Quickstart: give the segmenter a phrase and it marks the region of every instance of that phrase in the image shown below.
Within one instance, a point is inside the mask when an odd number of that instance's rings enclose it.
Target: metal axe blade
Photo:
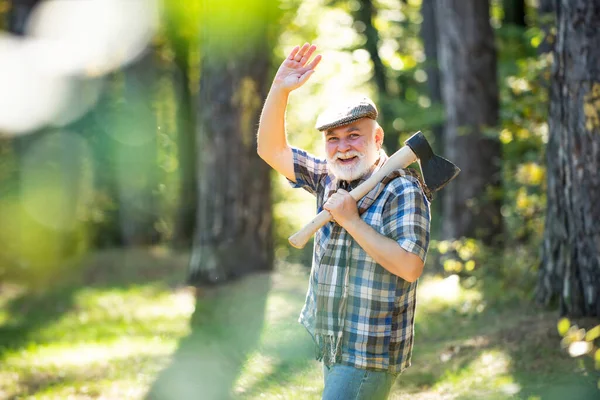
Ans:
[[[460,173],[460,169],[453,163],[442,157],[435,155],[424,135],[419,131],[404,142],[416,154],[420,166],[425,183],[430,191],[434,192],[439,190],[456,177]]]

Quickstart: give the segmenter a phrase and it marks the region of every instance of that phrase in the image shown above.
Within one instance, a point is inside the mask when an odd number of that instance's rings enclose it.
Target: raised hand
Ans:
[[[316,46],[305,43],[302,47],[298,46],[294,47],[288,57],[283,61],[276,74],[274,80],[273,85],[290,92],[298,88],[304,84],[314,72],[316,67],[321,60],[321,55],[317,55],[309,64],[308,61],[316,50]]]

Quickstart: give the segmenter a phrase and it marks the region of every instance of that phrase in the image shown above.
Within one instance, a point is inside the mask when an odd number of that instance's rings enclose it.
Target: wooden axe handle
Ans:
[[[349,193],[357,202],[373,189],[378,183],[382,181],[384,177],[393,171],[398,169],[405,168],[418,159],[415,153],[411,150],[409,146],[404,146],[392,155],[383,166],[374,173],[366,180]],[[332,219],[331,214],[326,210],[322,210],[319,214],[300,230],[288,239],[290,244],[294,247],[299,249],[303,248],[309,240],[318,230]]]

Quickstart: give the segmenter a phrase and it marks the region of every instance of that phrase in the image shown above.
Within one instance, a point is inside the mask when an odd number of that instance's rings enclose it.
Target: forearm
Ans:
[[[360,218],[356,218],[351,221],[344,224],[344,228],[365,251],[379,264],[385,269],[409,282],[414,282],[421,275],[423,268],[423,262],[420,257],[403,249],[397,242],[379,233],[364,221]]]
[[[260,119],[258,131],[258,153],[264,158],[269,158],[275,156],[289,147],[287,141],[285,127],[285,114],[288,101],[289,93],[284,90],[279,88],[274,85],[271,88],[266,99]]]

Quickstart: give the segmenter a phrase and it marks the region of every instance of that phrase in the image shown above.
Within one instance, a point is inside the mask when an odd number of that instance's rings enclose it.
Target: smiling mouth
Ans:
[[[341,164],[345,165],[348,164],[352,164],[357,158],[357,156],[355,156],[345,159],[343,159],[339,158],[338,160]]]

